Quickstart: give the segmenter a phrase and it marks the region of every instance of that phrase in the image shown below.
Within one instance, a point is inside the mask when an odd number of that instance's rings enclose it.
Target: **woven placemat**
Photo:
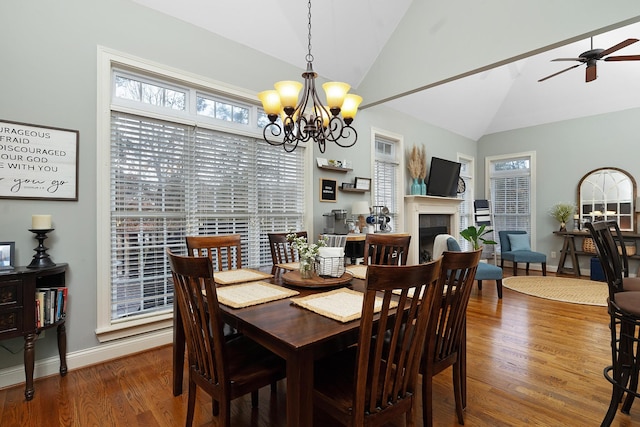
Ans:
[[[300,265],[299,262],[290,262],[288,263],[281,263],[274,265],[277,267],[287,270],[291,270],[291,271],[295,270],[299,270]]]
[[[364,296],[363,292],[347,289],[339,289],[331,291],[300,298],[292,298],[291,301],[297,305],[324,316],[344,323],[361,318],[362,312],[362,308]],[[376,298],[374,312],[380,311],[382,306],[382,298]],[[391,306],[396,308],[397,302],[392,301]]]
[[[346,271],[352,274],[354,278],[363,279],[363,281],[366,277],[367,267],[366,265],[351,265],[346,267]]]
[[[216,283],[224,285],[247,282],[265,279],[273,277],[272,274],[250,269],[244,268],[242,269],[227,270],[214,273],[214,279]]]
[[[293,296],[298,295],[298,291],[285,288],[265,282],[260,281],[219,287],[216,290],[219,302],[233,308],[241,308],[264,303],[273,301]]]

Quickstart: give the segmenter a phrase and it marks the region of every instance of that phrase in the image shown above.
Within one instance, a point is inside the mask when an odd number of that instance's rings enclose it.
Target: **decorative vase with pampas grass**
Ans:
[[[424,148],[424,146],[422,146],[419,151],[420,152],[421,166],[420,174],[421,188],[421,195],[426,195],[427,187],[426,179],[427,173],[427,167],[426,152]]]
[[[421,186],[418,180],[421,175],[422,162],[421,157],[421,151],[418,147],[414,145],[410,153],[408,163],[408,169],[413,181],[411,188],[410,195],[421,195]]]

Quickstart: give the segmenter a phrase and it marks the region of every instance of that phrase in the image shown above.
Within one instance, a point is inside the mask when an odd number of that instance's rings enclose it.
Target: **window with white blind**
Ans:
[[[109,176],[104,180],[105,202],[98,208],[108,206],[109,215],[98,215],[110,223],[101,241],[109,243],[109,258],[99,261],[99,271],[108,272],[109,280],[99,292],[98,336],[102,341],[140,332],[140,325],[150,325],[167,320],[173,304],[173,287],[166,252],[167,247],[178,254],[186,254],[185,235],[197,235],[239,233],[242,238],[242,266],[255,268],[272,263],[266,233],[303,229],[305,198],[305,149],[301,145],[292,154],[261,140],[260,119],[263,114],[258,105],[213,94],[202,95],[202,87],[175,84],[175,77],[165,83],[157,73],[151,77],[113,70],[109,123],[110,131],[109,151],[103,150],[97,164],[104,164]],[[232,122],[232,126],[216,126],[217,122]],[[134,329],[126,333],[127,323]],[[154,330],[155,326],[147,326],[145,330]]]
[[[458,155],[458,162],[461,164],[460,177],[465,183],[465,191],[457,196],[464,200],[458,205],[459,219],[459,230],[464,230],[469,226],[475,224],[474,217],[474,209],[473,205],[474,201],[474,184],[473,180],[474,166],[474,159]],[[472,250],[471,243],[461,237],[459,237],[459,243],[463,251]]]
[[[398,230],[401,199],[398,198],[402,191],[398,188],[400,181],[400,167],[398,158],[398,154],[401,150],[399,140],[395,140],[378,134],[374,135],[375,145],[374,157],[373,184],[373,206],[386,206],[389,210],[392,221],[393,232]]]
[[[493,211],[495,232],[503,230],[523,230],[530,234],[535,231],[533,214],[535,204],[534,193],[534,164],[535,158],[534,153],[527,153],[510,156],[503,156],[491,158],[487,158],[487,169],[489,173],[489,188]],[[536,240],[531,239],[532,246]]]

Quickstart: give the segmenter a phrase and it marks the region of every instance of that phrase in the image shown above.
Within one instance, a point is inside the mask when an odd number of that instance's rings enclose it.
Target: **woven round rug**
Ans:
[[[512,290],[529,295],[547,299],[571,303],[588,305],[607,306],[608,290],[606,282],[601,282],[581,279],[545,276],[516,276],[503,279],[503,286]]]

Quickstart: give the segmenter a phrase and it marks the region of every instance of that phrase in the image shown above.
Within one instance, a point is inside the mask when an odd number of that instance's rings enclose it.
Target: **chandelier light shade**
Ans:
[[[351,126],[362,98],[357,95],[348,93],[350,85],[340,82],[329,82],[322,84],[325,94],[326,103],[322,102],[316,90],[315,80],[317,76],[312,67],[313,57],[311,53],[311,0],[308,1],[308,40],[307,69],[302,75],[304,83],[293,81],[281,81],[274,84],[274,90],[267,90],[259,93],[258,97],[269,120],[263,131],[264,140],[272,145],[281,145],[288,152],[294,151],[300,142],[312,140],[317,143],[321,153],[325,152],[327,140],[345,148],[353,146],[357,140],[357,132]]]

